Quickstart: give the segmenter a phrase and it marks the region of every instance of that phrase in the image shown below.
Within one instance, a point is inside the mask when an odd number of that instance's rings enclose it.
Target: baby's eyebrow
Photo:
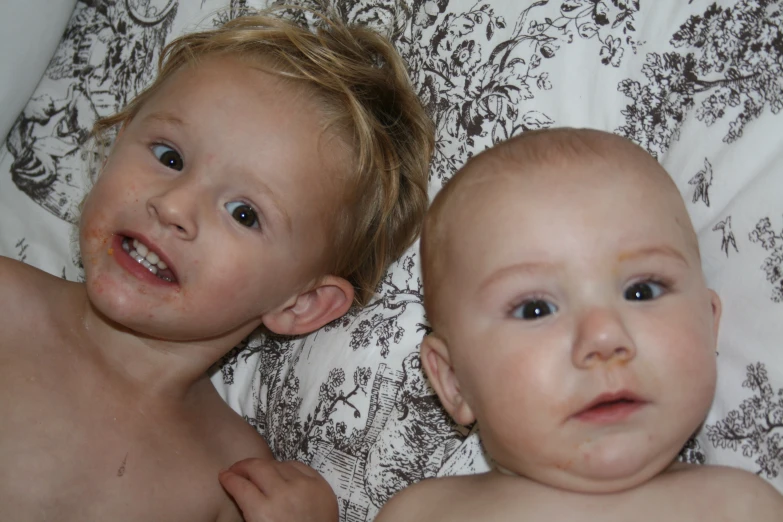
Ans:
[[[484,289],[488,288],[494,285],[498,282],[513,274],[526,273],[532,275],[539,275],[543,273],[550,273],[557,270],[557,265],[549,262],[522,262],[503,267],[494,271],[480,283],[479,288]]]
[[[688,266],[690,266],[685,256],[677,249],[667,245],[661,245],[657,246],[653,246],[636,249],[634,250],[621,252],[618,257],[618,262],[622,262],[647,257],[661,256],[671,258]]]

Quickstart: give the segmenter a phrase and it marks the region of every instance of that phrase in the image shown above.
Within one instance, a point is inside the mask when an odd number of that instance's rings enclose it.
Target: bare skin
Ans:
[[[0,258],[0,485],[0,521],[214,521],[337,520],[337,501],[327,481],[302,463],[276,461],[260,435],[222,401],[206,375],[211,366],[259,325],[288,336],[312,331],[345,313],[353,299],[353,287],[344,279],[324,274],[325,208],[338,197],[330,173],[344,162],[321,153],[322,131],[317,106],[293,102],[301,93],[236,59],[206,58],[198,66],[178,70],[122,129],[81,213],[80,246],[85,266],[85,284],[68,282],[11,259]],[[134,240],[148,246],[128,248]]]
[[[272,458],[266,442],[222,401],[204,373],[181,395],[169,394],[165,387],[149,387],[108,363],[101,347],[87,341],[81,323],[87,301],[83,285],[71,283],[5,258],[0,258],[0,281],[5,293],[0,309],[0,395],[8,399],[0,401],[0,416],[3,420],[0,443],[0,520],[43,520],[78,521],[105,520],[147,521],[152,520],[242,520],[236,507],[219,486],[217,472],[246,457]]]
[[[731,468],[713,466],[705,467],[680,464],[657,476],[641,487],[615,493],[591,494],[568,492],[520,477],[507,475],[494,471],[479,475],[426,480],[403,491],[386,504],[376,522],[401,521],[449,521],[524,522],[553,521],[584,522],[658,522],[662,520],[739,522],[756,521],[781,521],[783,508],[780,496],[773,487],[747,472]]]
[[[783,498],[771,485],[749,472],[724,467],[672,464],[683,445],[705,419],[714,396],[716,377],[715,353],[721,310],[719,296],[705,285],[695,234],[680,194],[666,172],[647,153],[624,139],[602,132],[572,129],[547,131],[513,139],[476,157],[440,192],[427,216],[422,242],[425,306],[434,331],[421,343],[421,364],[447,412],[460,424],[478,423],[483,443],[499,470],[481,475],[428,480],[399,493],[382,510],[376,521],[648,521],[783,521]]]

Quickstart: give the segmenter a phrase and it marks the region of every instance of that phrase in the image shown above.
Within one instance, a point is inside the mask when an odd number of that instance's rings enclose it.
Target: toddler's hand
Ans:
[[[236,463],[227,470],[220,473],[219,478],[220,483],[237,504],[247,522],[272,522],[285,521],[330,522],[338,520],[338,509],[336,497],[328,483],[317,471],[302,463],[295,461],[280,462],[272,459],[251,458]]]

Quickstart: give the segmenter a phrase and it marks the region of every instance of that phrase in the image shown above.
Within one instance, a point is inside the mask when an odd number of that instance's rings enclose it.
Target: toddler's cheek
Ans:
[[[95,220],[92,219],[82,220],[80,231],[80,251],[83,263],[86,268],[96,264],[102,256],[114,254],[111,243],[112,235],[107,229],[95,224]]]

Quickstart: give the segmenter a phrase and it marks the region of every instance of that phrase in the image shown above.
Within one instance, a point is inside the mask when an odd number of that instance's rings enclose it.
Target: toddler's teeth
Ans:
[[[168,268],[165,262],[162,261],[158,255],[136,239],[126,238],[122,241],[122,247],[131,257],[144,266],[148,270],[156,276],[159,272]],[[170,277],[163,275],[160,278],[171,283],[173,281]]]

